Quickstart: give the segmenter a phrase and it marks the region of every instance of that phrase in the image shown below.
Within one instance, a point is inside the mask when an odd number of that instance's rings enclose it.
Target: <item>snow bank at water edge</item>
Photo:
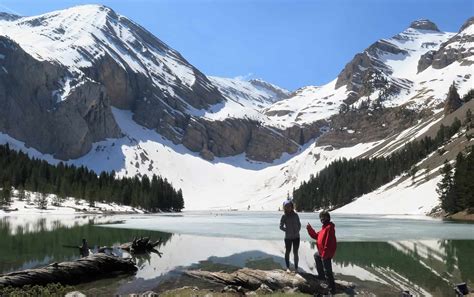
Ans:
[[[56,200],[56,195],[51,194],[46,196],[47,204],[46,209],[39,209],[35,201],[39,195],[38,193],[30,192],[26,192],[26,195],[30,195],[29,201],[24,200],[20,201],[17,197],[13,197],[10,206],[5,210],[0,209],[0,216],[13,215],[11,216],[24,215],[40,214],[49,215],[67,215],[84,213],[89,214],[101,214],[128,213],[128,214],[132,213],[143,214],[143,210],[129,206],[112,203],[95,202],[94,206],[90,206],[88,201],[81,199],[75,199],[71,197],[67,198],[58,205],[54,205],[54,201]]]

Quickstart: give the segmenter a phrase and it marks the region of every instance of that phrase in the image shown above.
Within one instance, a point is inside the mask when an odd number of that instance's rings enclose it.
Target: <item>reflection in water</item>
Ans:
[[[0,222],[0,273],[40,266],[52,262],[58,262],[78,258],[78,249],[64,247],[69,245],[78,246],[82,238],[86,238],[90,245],[111,246],[131,240],[135,237],[146,236],[156,239],[161,237],[164,242],[158,249],[164,255],[146,254],[133,257],[140,271],[133,277],[108,279],[78,286],[78,288],[93,295],[106,295],[154,290],[160,290],[176,284],[183,270],[201,268],[211,270],[223,270],[232,271],[241,267],[250,267],[264,269],[272,269],[284,267],[284,247],[281,240],[266,240],[210,237],[161,233],[163,232],[112,228],[92,225],[95,221],[89,217],[84,225],[67,223],[63,224],[62,220],[53,223],[40,219],[34,222],[28,222],[28,227],[23,226],[17,222],[13,224],[4,217]],[[442,296],[452,295],[452,284],[464,281],[474,285],[474,240],[424,240],[408,241],[371,242],[339,242],[336,256],[334,260],[334,269],[337,278],[355,282],[360,290],[383,295],[395,295],[402,290],[409,290],[417,295],[427,295]],[[315,251],[314,244],[303,240],[300,249],[300,265],[303,270],[315,273],[313,255]]]
[[[92,224],[97,221],[93,218],[87,218],[87,224],[81,226],[77,223],[71,224],[70,220],[64,224],[59,220],[49,221],[45,217],[41,217],[34,221],[30,218],[25,227],[15,224],[9,223],[9,217],[4,217],[0,222],[0,273],[2,273],[36,267],[53,262],[60,262],[75,259],[80,257],[78,248],[71,248],[80,245],[83,238],[87,239],[91,248],[98,246],[111,246],[130,241],[135,237],[148,236],[152,238],[162,238],[164,242],[172,236],[167,233],[152,231],[101,228]]]
[[[473,261],[474,241],[470,240],[442,240],[438,241],[414,241],[392,242],[340,242],[335,263],[344,267],[358,266],[363,268],[377,278],[388,284],[401,290],[409,288],[412,292],[416,292],[421,295],[429,295],[444,296],[453,294],[453,284],[463,281],[474,284],[474,265]]]

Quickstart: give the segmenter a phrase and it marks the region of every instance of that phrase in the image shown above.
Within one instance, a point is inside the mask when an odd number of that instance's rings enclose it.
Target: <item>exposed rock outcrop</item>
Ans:
[[[432,65],[434,57],[437,51],[431,50],[429,51],[428,51],[420,57],[417,67],[417,73],[419,73],[423,71],[427,68]]]
[[[36,60],[23,51],[16,43],[5,37],[0,37],[0,53],[4,58],[0,59],[0,113],[0,131],[20,140],[44,153],[49,153],[60,159],[76,158],[83,155],[89,151],[93,142],[99,141],[109,137],[119,137],[121,133],[113,117],[105,90],[101,85],[87,80],[78,82],[70,79],[72,75],[67,69],[49,62]],[[71,88],[69,94],[60,94],[65,92],[63,84],[70,84]]]
[[[300,145],[303,145],[307,143],[311,140],[321,136],[330,125],[330,123],[326,120],[319,120],[310,124],[302,125],[295,125],[284,130],[282,133],[287,137]]]
[[[444,109],[444,114],[447,115],[453,112],[462,106],[462,101],[457,91],[456,86],[452,84],[449,89],[447,97],[445,102]]]
[[[245,119],[229,119],[222,121],[209,121],[201,119],[192,118],[186,128],[183,136],[182,143],[189,149],[195,152],[199,152],[205,159],[212,160],[214,156],[221,157],[231,156],[246,153],[248,158],[258,161],[270,162],[278,158],[284,153],[295,153],[299,146],[278,131],[261,125],[257,122]]]
[[[17,15],[11,14],[4,12],[0,12],[0,20],[5,20],[9,21],[16,20],[20,18],[21,18],[21,17]]]
[[[346,147],[355,145],[359,143],[365,143],[380,140],[397,133],[412,126],[420,119],[428,116],[427,112],[418,112],[402,107],[396,107],[394,108],[386,108],[375,110],[361,110],[349,111],[343,115],[339,114],[335,116],[331,117],[331,130],[320,137],[317,142],[319,146],[329,145],[333,147]]]
[[[421,30],[428,30],[440,32],[436,24],[431,21],[427,19],[423,19],[421,20],[417,20],[413,22],[410,24],[410,28]]]
[[[260,79],[252,79],[248,81],[250,82],[250,83],[258,88],[262,88],[268,90],[269,90],[275,94],[273,101],[275,102],[289,97],[291,93],[288,91],[281,88],[277,87],[274,85]]]
[[[418,72],[420,72],[431,66],[436,69],[441,69],[451,64],[456,61],[463,63],[461,64],[467,66],[472,65],[472,62],[465,60],[465,59],[474,55],[474,35],[469,32],[469,27],[474,25],[474,17],[471,17],[463,24],[458,34],[457,34],[441,45],[437,51],[429,51],[421,57],[418,63]]]
[[[344,102],[349,105],[353,103],[363,96],[368,96],[378,89],[383,89],[386,96],[397,94],[403,89],[407,89],[411,86],[412,82],[407,79],[400,79],[391,77],[392,71],[382,60],[382,56],[388,54],[399,55],[406,55],[407,51],[398,47],[386,40],[379,40],[373,44],[363,52],[356,54],[352,60],[347,64],[338,76],[335,87],[338,88],[345,86],[349,92],[348,98]]]

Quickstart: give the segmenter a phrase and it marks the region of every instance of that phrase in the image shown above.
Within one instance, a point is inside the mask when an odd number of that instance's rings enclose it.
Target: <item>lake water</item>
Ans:
[[[182,276],[181,271],[189,269],[227,270],[232,271],[242,267],[271,269],[283,267],[283,234],[278,228],[281,213],[233,212],[191,212],[182,214],[99,216],[8,216],[0,218],[0,273],[41,266],[49,263],[79,258],[78,250],[64,246],[79,245],[82,238],[86,238],[91,245],[112,245],[129,241],[135,237],[148,236],[154,239],[162,238],[163,242],[158,248],[164,255],[150,254],[135,258],[139,269],[136,275],[98,281],[77,286],[81,290],[92,295],[112,295],[151,290],[160,291],[178,286],[188,285],[196,283]],[[399,296],[399,291],[406,290],[417,296],[447,296],[453,293],[452,285],[463,281],[474,286],[474,224],[446,222],[425,218],[403,217],[334,215],[338,247],[333,266],[336,278],[354,282],[357,286],[356,290],[363,295],[372,293],[381,296]],[[314,273],[314,244],[303,228],[301,234],[300,265],[303,270]],[[316,228],[321,226],[315,214],[299,214],[303,225],[309,222]]]

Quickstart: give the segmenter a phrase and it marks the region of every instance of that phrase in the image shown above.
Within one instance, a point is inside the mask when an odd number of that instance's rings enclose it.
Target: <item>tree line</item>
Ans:
[[[62,163],[52,165],[43,160],[31,158],[26,153],[14,151],[7,145],[0,145],[0,186],[2,190],[0,194],[0,205],[10,204],[12,187],[19,190],[20,199],[25,198],[25,190],[40,193],[36,199],[37,205],[41,208],[45,208],[46,193],[56,195],[53,203],[60,203],[67,197],[73,197],[77,199],[86,199],[91,207],[97,202],[117,203],[123,205],[138,207],[153,212],[160,210],[173,211],[181,211],[184,207],[184,203],[182,191],[176,189],[165,179],[159,176],[153,175],[151,179],[145,175],[141,179],[137,176],[133,177],[124,177],[119,179],[115,177],[115,172],[103,172],[99,175],[83,166],[78,167]]]
[[[312,211],[316,209],[325,208],[340,207],[350,202],[355,198],[370,192],[391,181],[396,177],[406,171],[410,171],[411,176],[417,173],[418,168],[414,165],[436,150],[440,146],[458,132],[462,125],[461,121],[456,117],[451,126],[447,126],[441,125],[435,138],[425,137],[419,141],[413,141],[407,144],[400,150],[393,153],[387,157],[383,157],[350,159],[342,158],[331,163],[318,173],[311,176],[309,180],[302,183],[299,188],[293,190],[293,196],[297,209],[305,211]]]
[[[440,196],[441,204],[441,208],[448,213],[455,213],[467,209],[474,209],[474,146],[471,146],[468,150],[466,155],[459,153],[456,158],[454,166],[453,166],[446,160],[441,171],[443,177],[439,184],[438,182],[437,192]]]

